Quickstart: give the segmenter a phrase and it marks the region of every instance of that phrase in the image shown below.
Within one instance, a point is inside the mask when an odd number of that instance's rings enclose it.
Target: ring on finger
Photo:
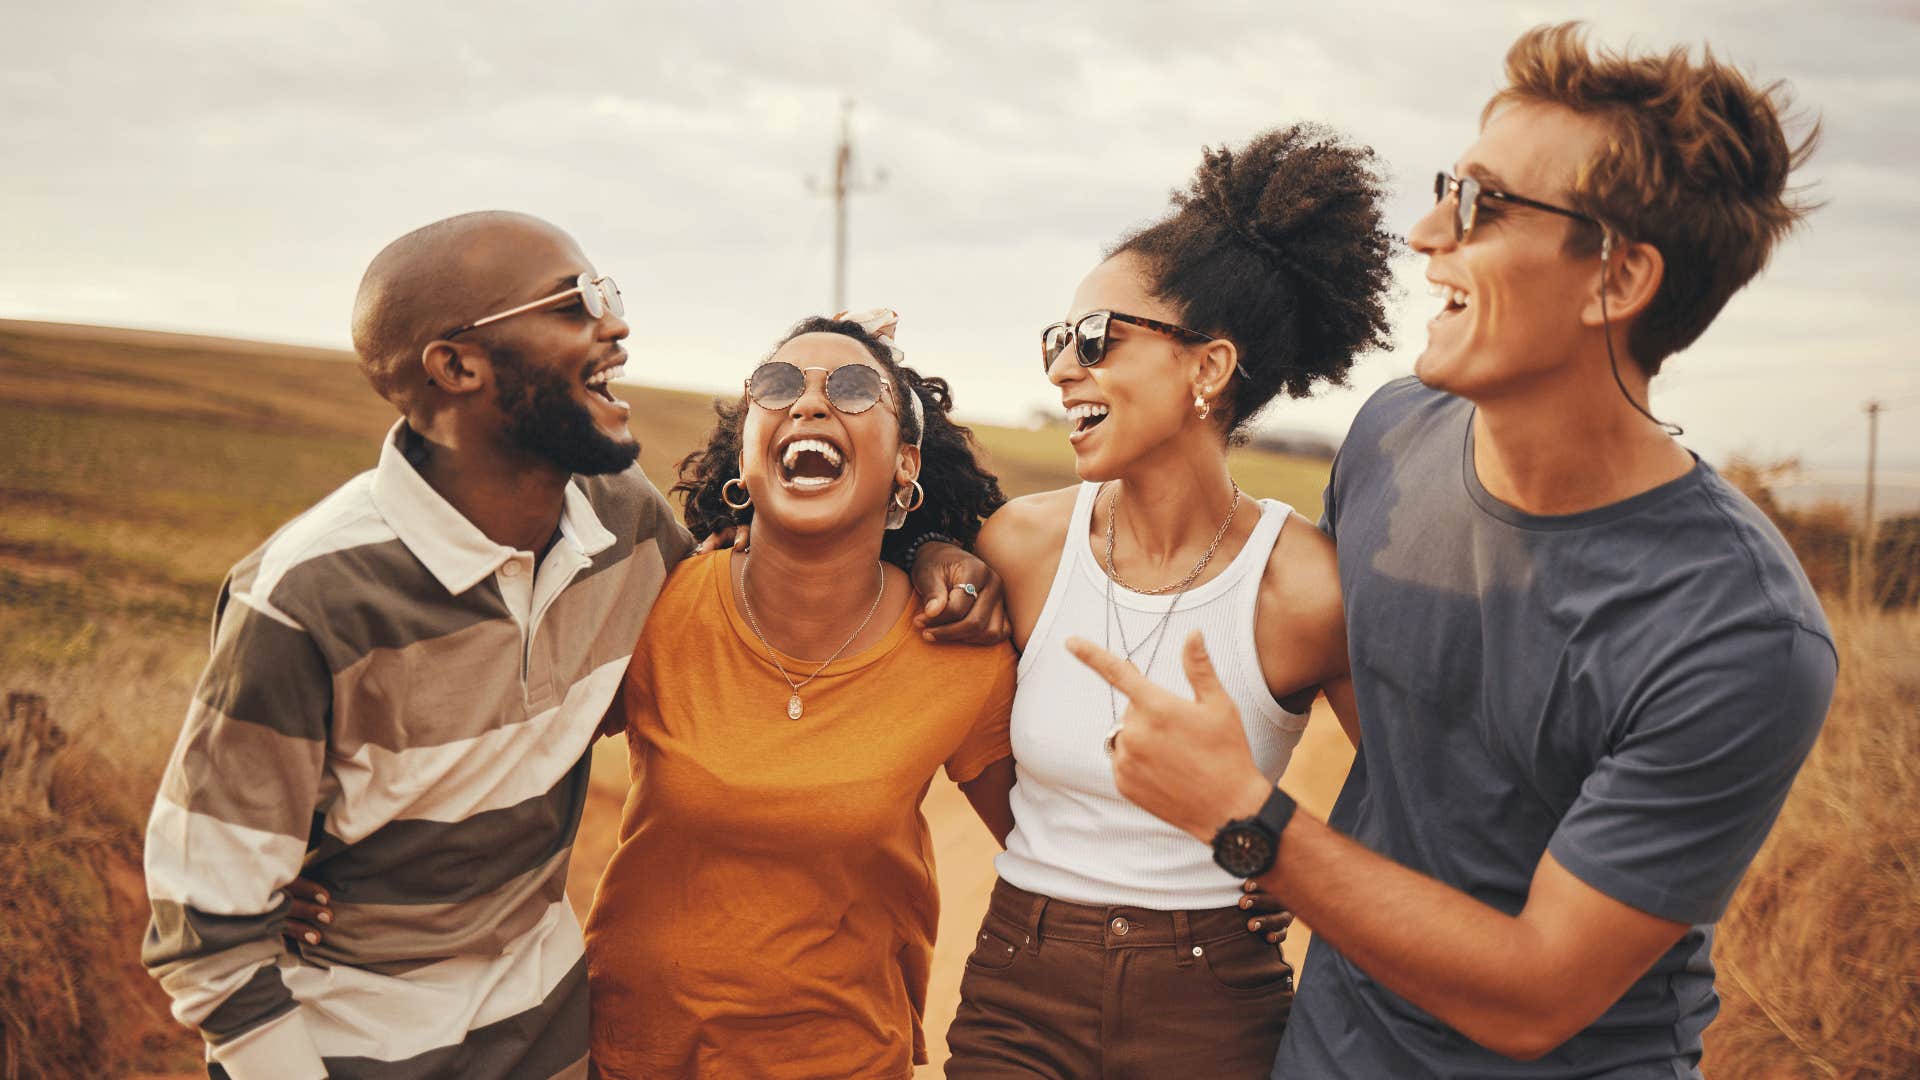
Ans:
[[[957,587],[972,598],[977,600],[979,595],[977,587],[973,584],[968,582],[962,582]]]

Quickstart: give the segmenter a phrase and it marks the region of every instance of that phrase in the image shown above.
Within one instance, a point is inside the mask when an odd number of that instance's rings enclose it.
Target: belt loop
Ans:
[[[1025,944],[1029,953],[1035,953],[1039,951],[1042,934],[1041,929],[1043,914],[1049,899],[1043,895],[1035,895],[1026,930],[1027,940]]]
[[[1176,967],[1187,967],[1192,965],[1195,955],[1187,911],[1173,911],[1172,916],[1176,954]]]

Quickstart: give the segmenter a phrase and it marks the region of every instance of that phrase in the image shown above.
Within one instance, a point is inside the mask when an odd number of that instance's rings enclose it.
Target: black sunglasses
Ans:
[[[1487,189],[1477,180],[1470,177],[1457,178],[1444,171],[1435,173],[1434,190],[1436,205],[1452,194],[1457,197],[1453,222],[1456,242],[1464,243],[1470,235],[1477,218],[1480,200],[1488,199],[1536,209],[1597,226],[1599,222],[1590,216],[1571,210],[1509,193]]]
[[[890,382],[874,367],[861,363],[848,363],[830,370],[822,367],[801,368],[789,362],[776,360],[763,363],[745,380],[745,389],[750,398],[761,407],[776,411],[788,409],[805,393],[807,372],[826,371],[825,394],[834,408],[843,414],[856,415],[872,409],[890,387]]]
[[[1210,343],[1218,339],[1202,333],[1170,323],[1113,311],[1094,311],[1083,315],[1076,323],[1058,322],[1047,326],[1042,332],[1043,370],[1049,370],[1057,357],[1071,345],[1077,342],[1076,359],[1082,367],[1092,367],[1105,358],[1110,323],[1116,321],[1138,326],[1174,337],[1183,337],[1199,343]]]

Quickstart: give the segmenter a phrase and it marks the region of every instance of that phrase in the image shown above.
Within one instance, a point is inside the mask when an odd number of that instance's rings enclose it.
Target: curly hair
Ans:
[[[1259,134],[1240,150],[1208,149],[1187,190],[1172,194],[1173,210],[1165,217],[1124,237],[1107,254],[1133,253],[1144,260],[1155,294],[1182,307],[1184,325],[1233,342],[1244,379],[1233,379],[1216,412],[1232,441],[1239,441],[1259,412],[1282,392],[1295,399],[1310,395],[1319,381],[1342,386],[1356,357],[1391,345],[1387,309],[1396,239],[1382,227],[1383,181],[1370,148],[1345,144],[1330,128],[1299,124]]]
[[[1603,119],[1609,130],[1605,152],[1579,169],[1572,187],[1571,205],[1627,238],[1651,243],[1662,255],[1666,270],[1655,295],[1629,331],[1629,351],[1649,375],[1657,374],[1665,358],[1695,341],[1734,294],[1762,270],[1776,244],[1815,208],[1788,186],[1789,176],[1815,152],[1821,131],[1817,120],[1797,143],[1789,142],[1780,117],[1792,107],[1785,83],[1756,84],[1707,49],[1696,63],[1686,47],[1640,55],[1591,48],[1581,23],[1535,27],[1517,40],[1506,55],[1506,85],[1486,104],[1482,124],[1507,105],[1544,102]],[[1575,229],[1569,235],[1570,254],[1590,254],[1601,246],[1599,230]]]
[[[1007,501],[995,475],[981,466],[971,430],[952,421],[953,395],[945,379],[924,376],[895,360],[889,346],[856,322],[812,316],[794,325],[767,355],[769,359],[792,339],[806,333],[833,333],[855,339],[888,374],[897,394],[904,386],[920,396],[926,431],[920,436],[921,468],[918,478],[926,496],[922,505],[909,515],[903,528],[885,533],[881,558],[903,567],[912,540],[927,532],[943,533],[970,547],[980,531],[981,521]],[[737,476],[746,411],[752,405],[744,394],[734,402],[716,399],[714,406],[718,420],[704,448],[685,457],[677,465],[678,479],[670,491],[684,496],[684,522],[698,539],[752,519],[753,507],[736,512],[720,497],[724,484]],[[896,398],[901,443],[911,443],[917,434],[911,409]]]

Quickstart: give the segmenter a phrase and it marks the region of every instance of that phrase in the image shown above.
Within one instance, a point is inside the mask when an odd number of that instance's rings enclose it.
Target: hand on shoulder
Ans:
[[[1024,649],[1059,565],[1079,488],[1071,487],[1023,496],[1007,502],[985,521],[976,543],[977,554],[1000,576],[1005,588],[1005,601],[1016,648]]]

